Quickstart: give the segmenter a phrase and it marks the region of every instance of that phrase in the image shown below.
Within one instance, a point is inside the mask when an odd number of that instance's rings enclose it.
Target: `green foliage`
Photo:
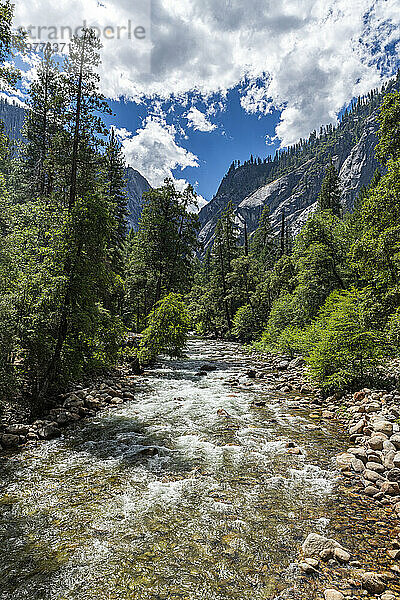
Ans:
[[[237,310],[233,320],[233,335],[241,341],[246,342],[250,342],[254,337],[254,333],[258,330],[258,325],[257,320],[255,316],[253,307],[249,304],[245,304],[247,305],[242,306]]]
[[[318,198],[318,209],[324,211],[329,210],[339,218],[342,214],[340,180],[337,172],[331,160],[329,167],[327,169]]]
[[[400,96],[399,92],[386,94],[381,108],[380,119],[379,142],[376,149],[376,156],[381,163],[386,164],[390,159],[395,160],[400,159]]]
[[[339,291],[333,292],[323,307],[313,328],[313,345],[310,349],[308,359],[311,372],[321,386],[328,390],[353,386],[364,381],[366,377],[375,377],[382,364],[383,359],[389,355],[389,349],[386,337],[383,332],[375,328],[369,317],[370,313],[370,296],[368,292],[352,289],[347,291]]]
[[[148,318],[148,325],[143,333],[143,337],[141,341],[138,354],[140,363],[144,365],[151,363],[158,355],[163,354],[172,357],[177,357],[181,356],[183,348],[185,347],[190,326],[190,319],[181,295],[171,293],[157,303],[151,312]]]
[[[24,36],[20,31],[16,35],[12,30],[12,22],[14,11],[14,5],[8,0],[1,0],[0,3],[0,89],[14,89],[20,78],[20,74],[19,70],[10,64],[10,59],[13,57],[15,49],[21,49],[23,44]]]
[[[126,322],[138,332],[144,328],[147,316],[157,302],[170,293],[185,293],[189,291],[193,278],[195,263],[195,253],[198,248],[197,233],[199,225],[197,216],[188,210],[197,200],[191,185],[183,193],[176,190],[171,180],[166,180],[163,187],[149,191],[144,196],[142,213],[138,232],[130,238],[127,251],[125,313]]]
[[[69,381],[86,373],[107,369],[115,363],[125,330],[121,319],[122,269],[115,257],[124,243],[123,220],[124,195],[120,178],[124,167],[113,139],[104,156],[99,153],[106,130],[98,113],[110,111],[98,91],[98,41],[89,30],[73,40],[63,74],[47,51],[31,87],[29,114],[20,151],[10,159],[3,143],[1,153],[7,162],[7,178],[0,176],[0,399],[10,395],[17,396],[23,392],[30,401],[33,412],[39,412],[47,394],[59,391]]]
[[[388,340],[397,355],[400,354],[400,307],[398,307],[396,311],[389,317],[386,332]]]

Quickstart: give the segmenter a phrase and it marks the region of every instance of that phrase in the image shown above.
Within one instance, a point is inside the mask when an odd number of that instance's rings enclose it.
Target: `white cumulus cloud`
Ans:
[[[176,130],[174,126],[169,124],[161,117],[152,115],[146,118],[142,127],[134,133],[130,132],[125,129],[115,129],[121,141],[122,147],[127,163],[140,172],[149,182],[154,187],[161,186],[166,176],[174,179],[172,170],[198,166],[198,158],[193,154],[178,144],[176,138]],[[178,187],[182,187],[187,182],[183,179],[176,181]]]
[[[189,127],[192,127],[194,130],[202,132],[211,132],[215,130],[217,126],[209,121],[206,115],[199,110],[195,107],[192,107],[185,116],[188,122]]]
[[[138,101],[142,98],[174,98],[180,102],[192,91],[204,99],[220,93],[222,101],[229,90],[241,84],[241,104],[246,111],[262,114],[269,112],[273,107],[283,111],[276,132],[284,145],[291,144],[325,122],[335,122],[338,111],[353,97],[366,92],[392,73],[398,63],[396,51],[400,40],[398,0],[245,0],[152,0],[151,22],[146,40],[141,42],[130,39],[104,40],[103,59],[101,70],[103,91],[110,98],[124,97]],[[39,0],[32,2],[15,0],[18,23],[69,23],[73,14],[75,21],[96,22],[100,25],[124,26],[131,19],[135,24],[147,19],[151,0],[102,0],[66,0],[61,3]]]

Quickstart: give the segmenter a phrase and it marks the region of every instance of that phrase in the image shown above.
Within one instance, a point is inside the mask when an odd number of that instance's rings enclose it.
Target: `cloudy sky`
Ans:
[[[207,0],[64,0],[61,4],[43,0],[16,0],[16,25],[32,26],[32,41],[60,40],[62,26],[67,31],[85,23],[99,27],[103,44],[101,73],[102,90],[111,101],[115,116],[112,120],[118,130],[128,162],[146,176],[152,185],[159,185],[167,175],[172,175],[182,185],[186,180],[195,185],[199,193],[209,201],[233,159],[245,160],[252,154],[264,157],[279,147],[289,145],[324,123],[335,122],[340,111],[355,97],[378,85],[397,70],[399,63],[400,37],[400,10],[398,0]],[[26,65],[28,82],[34,70],[35,60],[33,56],[30,63]]]

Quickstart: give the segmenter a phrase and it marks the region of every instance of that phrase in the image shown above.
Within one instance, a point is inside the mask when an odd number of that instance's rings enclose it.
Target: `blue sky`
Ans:
[[[177,143],[198,157],[198,166],[172,169],[173,176],[178,180],[183,178],[193,185],[198,193],[208,201],[216,192],[220,182],[233,160],[247,161],[251,155],[263,157],[273,154],[280,145],[279,139],[266,145],[267,136],[273,137],[281,112],[275,109],[268,115],[250,114],[243,109],[240,103],[240,85],[228,93],[223,106],[208,120],[216,127],[211,131],[200,131],[187,126],[187,120],[184,115],[188,113],[188,105],[167,101],[162,106],[162,112],[168,125],[178,124],[179,130],[176,136]],[[112,101],[111,105],[114,115],[108,119],[108,124],[131,131],[139,130],[148,115],[154,113],[151,101],[145,104],[123,101]],[[207,112],[207,102],[196,102],[197,110]],[[196,98],[188,97],[189,105]],[[174,111],[169,112],[173,105]]]
[[[64,0],[61,4],[48,0],[15,0],[15,24],[32,28],[32,41],[51,41],[62,39],[62,30],[79,28],[84,24],[97,27],[103,44],[100,72],[102,92],[109,99],[116,116],[108,123],[115,126],[120,137],[127,163],[141,172],[153,186],[160,185],[166,176],[173,177],[180,188],[190,182],[206,202],[210,200],[232,161],[238,159],[244,161],[252,154],[264,157],[309,135],[322,124],[335,123],[342,109],[354,98],[381,84],[398,69],[400,50],[399,0],[245,0],[98,0]],[[33,53],[25,62],[24,85],[26,90],[35,74],[38,59]],[[140,26],[145,35],[138,39],[128,33],[127,23],[130,29]]]

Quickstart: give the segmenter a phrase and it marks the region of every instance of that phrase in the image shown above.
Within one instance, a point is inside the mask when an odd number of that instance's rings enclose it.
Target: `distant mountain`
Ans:
[[[14,103],[10,103],[4,100],[5,99],[0,99],[0,121],[4,122],[5,131],[9,137],[16,139],[20,137],[23,124],[25,117],[25,109],[19,106]]]
[[[283,211],[293,234],[297,233],[309,215],[316,207],[316,203],[326,169],[331,159],[339,172],[343,192],[342,199],[344,208],[352,210],[354,201],[362,186],[369,184],[378,165],[373,154],[377,141],[379,107],[385,94],[400,87],[399,75],[379,92],[377,88],[356,101],[343,115],[340,123],[336,128],[331,125],[321,128],[319,132],[313,131],[308,140],[301,140],[295,145],[276,154],[274,159],[252,159],[241,165],[236,162],[232,163],[215,196],[200,212],[201,230],[199,236],[205,247],[212,244],[216,222],[230,200],[233,203],[239,230],[243,230],[245,221],[250,235],[257,228],[260,216],[264,206],[269,206],[272,226],[277,232]]]
[[[147,180],[136,170],[129,166],[126,169],[126,177],[128,196],[128,218],[129,226],[137,231],[141,212],[143,192],[150,191],[151,187]],[[6,132],[10,138],[17,139],[21,137],[21,131],[25,117],[26,111],[21,107],[0,98],[0,121],[3,121]]]
[[[143,194],[151,189],[149,182],[136,170],[129,166],[126,171],[126,175],[128,195],[128,212],[129,210],[128,220],[130,227],[136,231],[138,228],[141,212],[142,204],[142,198]]]

